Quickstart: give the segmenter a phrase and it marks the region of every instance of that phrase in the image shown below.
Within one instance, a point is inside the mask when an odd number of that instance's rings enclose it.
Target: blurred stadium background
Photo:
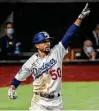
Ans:
[[[22,51],[31,51],[32,47],[32,39],[33,35],[40,31],[47,31],[51,36],[55,37],[54,45],[55,44],[64,36],[64,35],[67,29],[75,20],[78,16],[82,10],[85,4],[85,2],[79,2],[59,3],[23,3],[17,2],[19,3],[0,3],[0,12],[2,16],[1,18],[0,16],[0,22],[1,28],[3,28],[2,27],[6,20],[9,20],[8,18],[10,15],[10,20],[12,21],[14,22],[16,34],[17,39],[21,41],[23,43],[22,46]],[[72,46],[75,48],[79,48],[82,44],[85,35],[86,37],[95,27],[98,22],[99,24],[99,14],[97,13],[99,4],[98,2],[91,2],[89,5],[89,6],[91,10],[90,16],[85,19],[79,31],[73,40]],[[1,34],[2,29],[0,33]],[[11,15],[12,14],[14,15]],[[11,18],[12,17],[14,18]]]

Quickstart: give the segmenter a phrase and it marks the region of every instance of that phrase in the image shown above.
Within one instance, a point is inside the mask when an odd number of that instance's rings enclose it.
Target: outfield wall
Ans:
[[[99,81],[99,62],[94,62],[94,61],[92,62],[64,62],[63,65],[63,74],[62,78],[63,82],[67,82],[66,81],[68,82],[83,81],[81,82],[86,81]],[[2,63],[1,65],[0,63],[0,87],[4,87],[9,86],[11,81],[16,74],[19,70],[22,65],[22,63],[10,63],[10,64],[8,63],[4,64],[6,63]],[[29,77],[26,81],[21,84],[28,84],[32,83],[32,77]]]

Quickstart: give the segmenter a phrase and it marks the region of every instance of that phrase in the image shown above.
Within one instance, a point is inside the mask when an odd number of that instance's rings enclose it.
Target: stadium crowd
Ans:
[[[95,60],[99,58],[99,24],[97,24],[95,30],[94,30],[90,33],[90,37],[86,36],[82,44],[83,44],[82,46],[78,48],[74,48],[71,46],[72,40],[71,41],[71,42],[68,48],[69,52],[64,58],[65,61],[76,60]],[[5,34],[4,36],[0,38],[0,59],[3,60],[13,60],[20,59],[24,58],[25,54],[22,55],[22,53],[25,52],[21,50],[21,44],[22,46],[21,42],[17,41],[17,39],[14,32],[15,32],[14,28],[14,24],[11,22],[7,22],[5,25]],[[32,55],[34,51],[35,51],[31,45],[31,49],[27,52],[25,53],[27,53],[31,52],[29,56],[31,56],[31,53]],[[29,57],[25,58],[28,59],[28,58]],[[54,42],[53,43],[54,45]]]

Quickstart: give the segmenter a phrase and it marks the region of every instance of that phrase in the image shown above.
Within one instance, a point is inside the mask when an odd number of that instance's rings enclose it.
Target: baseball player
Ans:
[[[71,37],[76,33],[80,26],[82,21],[90,12],[89,8],[88,7],[88,2],[85,7],[74,23],[74,24],[71,25],[64,36],[60,42],[51,49],[50,48],[51,44],[50,40],[51,42],[52,36],[51,38],[47,32],[40,32],[36,34],[33,38],[33,43],[35,47],[37,50],[37,52],[32,55],[24,64],[20,70],[16,75],[14,79],[12,80],[11,85],[8,90],[8,96],[12,99],[16,99],[17,97],[15,90],[17,90],[16,89],[22,81],[26,80],[27,77],[31,75],[32,75],[34,79],[33,84],[33,97],[31,101],[31,105],[29,109],[30,111],[37,110],[42,110],[44,111],[53,110],[51,111],[56,110],[61,111],[63,108],[62,104],[61,89],[62,68],[62,62],[63,58],[68,52],[68,42]]]

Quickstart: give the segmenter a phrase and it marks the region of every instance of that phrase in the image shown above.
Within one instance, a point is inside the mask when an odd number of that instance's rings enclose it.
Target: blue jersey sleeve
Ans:
[[[20,81],[15,78],[11,81],[13,82],[10,84],[15,86],[16,89],[20,84],[22,82]]]
[[[61,41],[61,42],[65,49],[69,46],[68,45],[69,39],[75,35],[79,28],[80,27],[74,24],[72,24],[69,28],[64,36]]]

